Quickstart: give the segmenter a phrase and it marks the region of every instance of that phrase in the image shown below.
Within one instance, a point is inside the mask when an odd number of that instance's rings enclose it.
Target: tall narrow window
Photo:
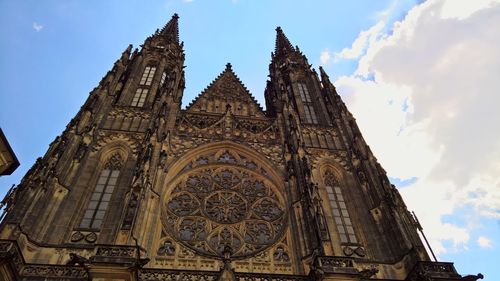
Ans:
[[[304,107],[304,113],[303,120],[307,123],[317,124],[318,122],[316,114],[313,105],[308,89],[305,83],[297,83],[297,85],[301,99],[302,102]]]
[[[313,106],[309,104],[304,104],[305,120],[308,123],[316,124],[318,123],[317,119]]]
[[[165,82],[166,78],[167,77],[166,72],[163,72],[161,77],[160,86],[161,88]]]
[[[143,106],[147,96],[149,89],[142,88],[138,88],[132,100],[132,101],[131,105],[135,107],[141,107]]]
[[[117,154],[114,154],[108,161],[100,174],[95,188],[80,224],[80,227],[85,228],[99,229],[102,223],[112,195],[116,185],[122,163],[121,157]]]
[[[308,102],[308,103],[312,102],[310,96],[310,95],[306,86],[304,83],[298,83],[298,86],[299,92],[303,102]]]
[[[152,82],[156,69],[156,67],[154,66],[147,66],[144,71],[140,82],[139,84],[142,85],[150,86]]]
[[[325,173],[324,180],[328,196],[328,200],[332,211],[334,220],[340,239],[340,243],[357,243],[358,241],[355,234],[350,216],[348,211],[346,205],[339,182],[338,181],[334,174],[329,171]]]

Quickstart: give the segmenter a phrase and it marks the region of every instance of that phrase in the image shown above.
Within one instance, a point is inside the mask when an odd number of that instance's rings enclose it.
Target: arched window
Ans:
[[[348,211],[346,205],[345,199],[342,193],[342,189],[336,176],[331,172],[327,171],[324,176],[324,180],[326,191],[328,195],[328,199],[333,215],[334,220],[340,239],[340,243],[357,243],[358,241],[354,232],[353,225]]]
[[[131,103],[131,106],[138,107],[143,107],[153,81],[154,75],[156,71],[156,66],[147,66],[144,71],[140,81],[139,84],[140,86],[137,88]]]
[[[100,174],[95,188],[80,224],[81,228],[99,229],[103,220],[118,179],[123,160],[119,154],[114,154],[106,163]]]
[[[147,66],[144,71],[139,84],[141,85],[150,86],[152,83],[153,78],[156,71],[156,67],[154,66]]]

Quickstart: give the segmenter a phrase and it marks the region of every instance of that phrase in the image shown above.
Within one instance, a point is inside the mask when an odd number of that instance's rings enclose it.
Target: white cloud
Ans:
[[[383,23],[378,23],[368,30],[360,33],[352,46],[335,55],[336,59],[359,58],[358,69],[354,75],[337,79],[336,85],[356,118],[366,140],[391,177],[404,178],[418,177],[415,183],[401,190],[408,207],[416,211],[434,248],[439,253],[456,250],[466,249],[470,239],[470,226],[461,226],[443,222],[443,215],[453,215],[456,209],[465,205],[473,207],[474,212],[471,216],[500,218],[500,136],[500,132],[497,128],[500,117],[497,76],[500,71],[500,55],[497,50],[500,43],[500,16],[500,1],[476,1],[428,0],[410,10],[404,20],[395,24],[391,34],[383,33]]]
[[[320,56],[320,60],[322,65],[325,65],[330,61],[331,57],[328,50],[324,50],[321,54]]]
[[[40,32],[44,27],[44,26],[35,22],[34,21],[32,25],[33,29],[37,32]]]
[[[492,246],[492,242],[489,238],[482,236],[480,236],[477,240],[477,244],[482,248],[491,248]]]
[[[181,0],[185,3],[189,3],[194,2],[194,0]]]
[[[341,51],[334,54],[334,60],[338,61],[342,59],[354,59],[358,58],[363,55],[366,50],[368,46],[372,45],[379,37],[385,25],[384,21],[379,21],[379,22],[366,31],[362,31],[355,40],[352,44],[350,48],[345,48]]]

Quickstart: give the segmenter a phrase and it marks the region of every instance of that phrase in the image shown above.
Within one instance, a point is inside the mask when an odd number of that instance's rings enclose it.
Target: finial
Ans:
[[[232,66],[231,63],[228,62],[226,65],[226,70],[232,70]]]
[[[180,18],[179,17],[177,13],[174,13],[172,17],[172,18],[176,19]]]
[[[278,32],[282,32],[282,30],[280,26],[277,26],[275,30]]]

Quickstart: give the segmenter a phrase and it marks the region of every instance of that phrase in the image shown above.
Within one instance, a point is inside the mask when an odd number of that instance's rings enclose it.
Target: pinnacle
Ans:
[[[174,13],[170,21],[164,26],[160,32],[160,34],[164,36],[169,42],[177,43],[178,45],[179,41],[179,34],[178,21],[179,17],[177,13]]]
[[[232,66],[231,63],[228,62],[226,65],[226,70],[232,70]]]
[[[324,70],[322,66],[319,66],[320,74],[323,80],[323,76],[324,77],[328,79],[329,77]]]
[[[280,54],[284,53],[293,52],[294,50],[293,46],[288,39],[284,33],[280,26],[279,25],[276,29],[277,34],[276,35],[275,50],[275,54]]]

